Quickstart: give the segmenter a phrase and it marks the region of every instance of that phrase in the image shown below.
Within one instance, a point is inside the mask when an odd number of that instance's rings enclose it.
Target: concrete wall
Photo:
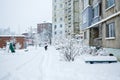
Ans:
[[[102,43],[103,47],[112,48],[120,48],[120,15],[118,16],[117,16],[108,20],[107,21],[103,23],[103,28],[102,32],[103,32],[102,40],[103,44]],[[108,17],[114,14],[119,11],[120,11],[120,1],[115,0],[115,4],[112,6],[108,8],[106,8],[105,0],[102,0],[102,7],[103,15],[103,19]],[[106,36],[106,24],[111,23],[111,22],[115,22],[115,39],[107,39]]]
[[[90,31],[91,30],[87,29],[83,32],[86,32],[86,39],[83,40],[85,41],[83,41],[85,45],[89,45],[90,44],[89,40],[90,42],[90,33],[89,35]]]
[[[119,28],[120,24],[119,20],[120,22],[120,17],[117,17],[113,18],[109,20],[104,23],[103,24],[103,32],[102,30],[103,34],[102,40],[103,44],[102,43],[103,47],[112,48],[120,48],[120,26]],[[115,38],[114,39],[106,38],[106,24],[111,23],[111,22],[115,22]]]

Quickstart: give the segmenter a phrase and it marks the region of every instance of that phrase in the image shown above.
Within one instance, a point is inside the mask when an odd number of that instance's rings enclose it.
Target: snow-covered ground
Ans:
[[[36,47],[38,48],[33,47],[29,47],[27,52],[26,52],[23,50],[17,50],[16,53],[8,53],[4,51],[0,50],[0,80],[120,80],[120,63],[113,63],[107,64],[109,63],[97,64],[86,64],[84,61],[84,57],[82,56],[78,56],[77,59],[76,58],[74,62],[67,62],[63,61],[59,54],[59,53],[53,46],[49,46],[47,51],[45,51],[43,47]]]

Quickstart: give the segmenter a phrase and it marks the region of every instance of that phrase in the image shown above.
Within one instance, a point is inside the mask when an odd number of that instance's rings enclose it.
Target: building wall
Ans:
[[[103,47],[114,48],[120,48],[120,26],[119,28],[120,22],[119,23],[120,18],[118,17],[114,17],[116,18],[113,18],[104,23],[103,24],[103,35],[102,39],[103,45],[102,43]],[[106,24],[108,23],[112,23],[110,22],[115,22],[115,38],[106,38]]]
[[[102,43],[103,47],[116,48],[120,48],[120,26],[119,28],[120,24],[120,21],[119,23],[120,19],[120,15],[118,16],[116,16],[110,19],[103,23],[103,35],[102,39],[103,45]],[[104,5],[103,10],[103,18],[106,18],[118,12],[119,10],[120,12],[120,1],[115,0],[115,5],[111,6],[111,7],[106,9],[105,6],[105,0],[103,0],[103,7]],[[111,22],[115,22],[115,38],[111,39],[113,38],[106,38],[106,24],[111,23]]]
[[[79,0],[75,0],[73,4],[74,6],[74,13],[73,11],[74,17],[73,16],[74,20],[73,18],[74,26],[74,33],[76,34],[80,34],[80,30],[79,26],[80,22],[79,24],[80,20],[78,19],[80,19],[79,16],[80,18],[79,13],[80,15],[79,6]]]
[[[11,37],[7,36],[9,37],[5,37],[3,36],[1,37],[0,38],[0,48],[4,48],[6,46],[6,42],[11,40]],[[17,44],[18,42],[21,46],[20,49],[23,49],[25,45],[25,37],[14,37],[16,41]]]
[[[96,24],[96,23],[105,19],[108,18],[108,17],[113,15],[120,11],[120,1],[115,0],[115,4],[107,8],[106,7],[106,0],[90,0],[90,5],[93,6],[94,6],[95,3],[97,3],[101,2],[101,12],[97,21],[96,21],[95,17],[94,20],[93,18],[90,25],[88,25],[89,20],[87,20],[87,23],[82,25],[83,29],[84,33],[86,30],[90,36],[88,36],[89,38],[84,40],[86,44],[87,43],[89,44],[87,45],[92,45],[94,44],[94,40],[96,39],[96,40],[98,39],[100,41],[100,44],[98,44],[104,47],[113,48],[120,48],[120,29],[119,25],[120,27],[120,21],[119,23],[120,19],[120,14],[114,17],[108,19],[98,24]],[[108,23],[112,23],[110,22],[115,22],[115,36],[114,38],[110,37],[111,38],[106,38],[106,27]],[[95,38],[93,36],[96,36],[90,32],[92,32],[95,33],[93,32],[97,32],[93,30],[95,26],[97,28],[99,29],[99,30],[97,34],[99,34],[98,37],[98,38],[97,37]],[[92,14],[88,12],[87,11],[88,7],[85,9],[84,9],[82,14]],[[93,27],[89,28],[88,29],[86,27],[89,27],[91,26]],[[85,28],[87,29],[85,29],[83,28]],[[88,31],[89,29],[89,33]],[[94,25],[95,24],[97,25]]]
[[[52,25],[53,23],[52,28],[52,34],[53,38],[58,38],[65,35],[65,28],[64,15],[64,8],[65,4],[64,6],[64,0],[56,0],[56,3],[55,0],[51,1],[54,3],[52,3],[53,5],[52,9],[53,7],[52,12]],[[62,28],[61,26],[62,24]],[[56,25],[56,29],[55,27]]]
[[[89,35],[90,31],[91,30],[87,29],[84,31],[84,41],[83,41],[85,45],[89,45],[90,43],[89,41],[90,37],[90,33]],[[86,33],[86,34],[85,35],[85,33]],[[85,36],[86,36],[86,37],[85,38]]]
[[[53,27],[52,31],[53,29],[53,38],[64,37],[62,38],[70,36],[76,33],[79,33],[79,28],[80,30],[79,25],[79,0],[57,0],[55,3],[55,0],[53,0],[53,8],[52,13],[53,11],[52,19]],[[61,27],[63,28],[59,27],[62,23],[63,27]],[[56,24],[57,28],[55,30],[54,28]],[[61,3],[62,5],[64,6],[60,7]],[[62,31],[62,34],[59,33]],[[59,19],[62,18],[62,20]],[[55,34],[56,33],[58,34]]]
[[[39,39],[38,43],[44,44],[45,43],[50,43],[51,45],[52,32],[52,24],[50,23],[39,23],[41,24],[37,24],[37,31],[38,35],[35,36],[38,36],[38,41]]]

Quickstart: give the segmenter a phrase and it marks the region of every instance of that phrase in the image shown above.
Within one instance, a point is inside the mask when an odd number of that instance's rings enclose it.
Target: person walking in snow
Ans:
[[[44,48],[45,48],[46,51],[48,46],[47,44],[46,44]]]
[[[15,50],[13,44],[14,43],[10,43],[9,48],[13,54],[14,52],[15,54]]]

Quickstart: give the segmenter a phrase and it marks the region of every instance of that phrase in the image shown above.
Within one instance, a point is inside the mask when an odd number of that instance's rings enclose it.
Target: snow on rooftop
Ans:
[[[26,37],[23,35],[0,35],[0,37]]]

